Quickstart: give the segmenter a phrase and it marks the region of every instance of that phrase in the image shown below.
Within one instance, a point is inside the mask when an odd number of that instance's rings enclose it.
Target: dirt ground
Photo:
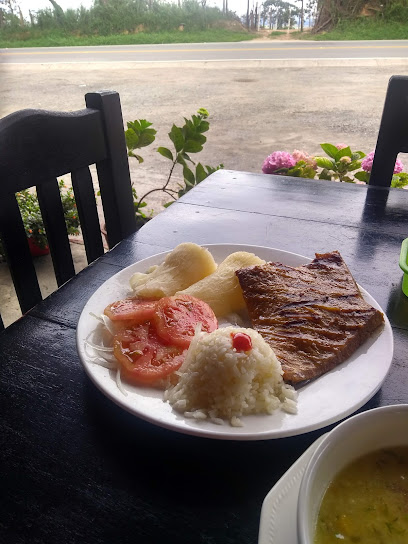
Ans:
[[[358,60],[338,61],[334,67],[332,61],[274,61],[212,62],[146,64],[130,63],[72,64],[0,64],[0,117],[22,108],[38,108],[54,110],[75,110],[84,108],[84,93],[108,88],[120,92],[124,122],[140,118],[148,119],[158,131],[155,144],[142,152],[145,162],[139,165],[131,159],[131,175],[139,196],[151,188],[160,186],[168,175],[170,162],[155,151],[159,145],[171,146],[167,135],[173,123],[180,124],[202,106],[210,111],[210,129],[204,150],[197,157],[201,162],[215,166],[223,162],[225,168],[260,173],[263,159],[273,151],[301,149],[313,154],[319,154],[319,144],[324,142],[348,144],[354,149],[370,152],[375,146],[388,80],[393,74],[406,74],[408,63],[398,63],[394,60],[366,61]],[[0,310],[7,324],[18,316],[18,306],[4,263],[0,268]],[[36,259],[45,296],[55,288],[49,281],[52,266],[48,257]],[[81,245],[74,244],[73,251],[78,269],[86,265]],[[159,212],[164,199],[157,197],[148,202],[150,207]]]

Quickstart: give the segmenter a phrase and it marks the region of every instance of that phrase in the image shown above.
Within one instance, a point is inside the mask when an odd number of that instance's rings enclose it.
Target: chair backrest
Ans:
[[[16,112],[0,120],[0,235],[22,312],[26,312],[42,299],[15,193],[35,186],[45,228],[58,286],[69,280],[75,274],[58,184],[58,177],[70,173],[88,262],[92,262],[101,255],[104,251],[94,189],[89,166],[96,164],[109,248],[113,247],[121,240],[136,230],[136,224],[131,183],[119,94],[110,90],[85,95],[86,109],[73,112],[55,112],[29,109]]]
[[[389,187],[391,184],[395,163],[399,152],[408,153],[408,76],[392,76],[389,82],[378,136],[369,184],[371,185]]]

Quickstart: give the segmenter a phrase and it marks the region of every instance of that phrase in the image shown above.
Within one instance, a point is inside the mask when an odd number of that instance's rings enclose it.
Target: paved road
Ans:
[[[226,60],[230,61],[251,60],[280,59],[380,59],[408,59],[408,40],[393,41],[325,42],[293,41],[264,41],[229,43],[175,44],[80,47],[0,49],[0,63],[51,63],[82,62],[148,62]]]

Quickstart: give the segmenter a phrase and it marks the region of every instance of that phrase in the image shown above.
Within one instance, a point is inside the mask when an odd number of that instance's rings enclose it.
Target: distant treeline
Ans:
[[[50,0],[50,8],[30,12],[30,18],[25,21],[18,7],[18,0],[13,2],[0,0],[0,34],[6,34],[32,30],[44,32],[62,32],[69,34],[87,36],[97,35],[106,36],[116,34],[131,34],[141,32],[157,32],[181,29],[196,31],[227,25],[233,21],[238,22],[239,18],[232,12],[223,13],[219,8],[206,6],[206,0],[184,0],[178,4],[157,0],[94,0],[93,6],[88,9],[84,7],[77,9],[68,9],[64,11],[55,0]],[[6,8],[11,5],[11,9]]]

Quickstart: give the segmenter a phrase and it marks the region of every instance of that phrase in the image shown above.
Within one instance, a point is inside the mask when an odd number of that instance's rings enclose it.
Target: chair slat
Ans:
[[[11,195],[3,196],[0,200],[0,230],[3,246],[8,264],[22,312],[25,313],[42,300],[42,297],[31,256],[23,223],[17,201],[15,195]]]
[[[96,163],[107,230],[109,247],[111,248],[127,236],[136,231],[136,222],[130,177],[129,164],[127,156],[122,114],[119,96],[118,93],[102,92],[100,93],[88,93],[85,97],[87,107],[97,109],[101,111],[106,138],[107,154],[109,158]]]
[[[99,220],[92,178],[89,168],[83,168],[72,173],[71,178],[81,226],[88,263],[92,262],[104,253]]]
[[[45,228],[52,258],[58,286],[63,284],[75,275],[75,271],[69,243],[68,236],[57,178],[41,185],[37,186],[37,194]]]

